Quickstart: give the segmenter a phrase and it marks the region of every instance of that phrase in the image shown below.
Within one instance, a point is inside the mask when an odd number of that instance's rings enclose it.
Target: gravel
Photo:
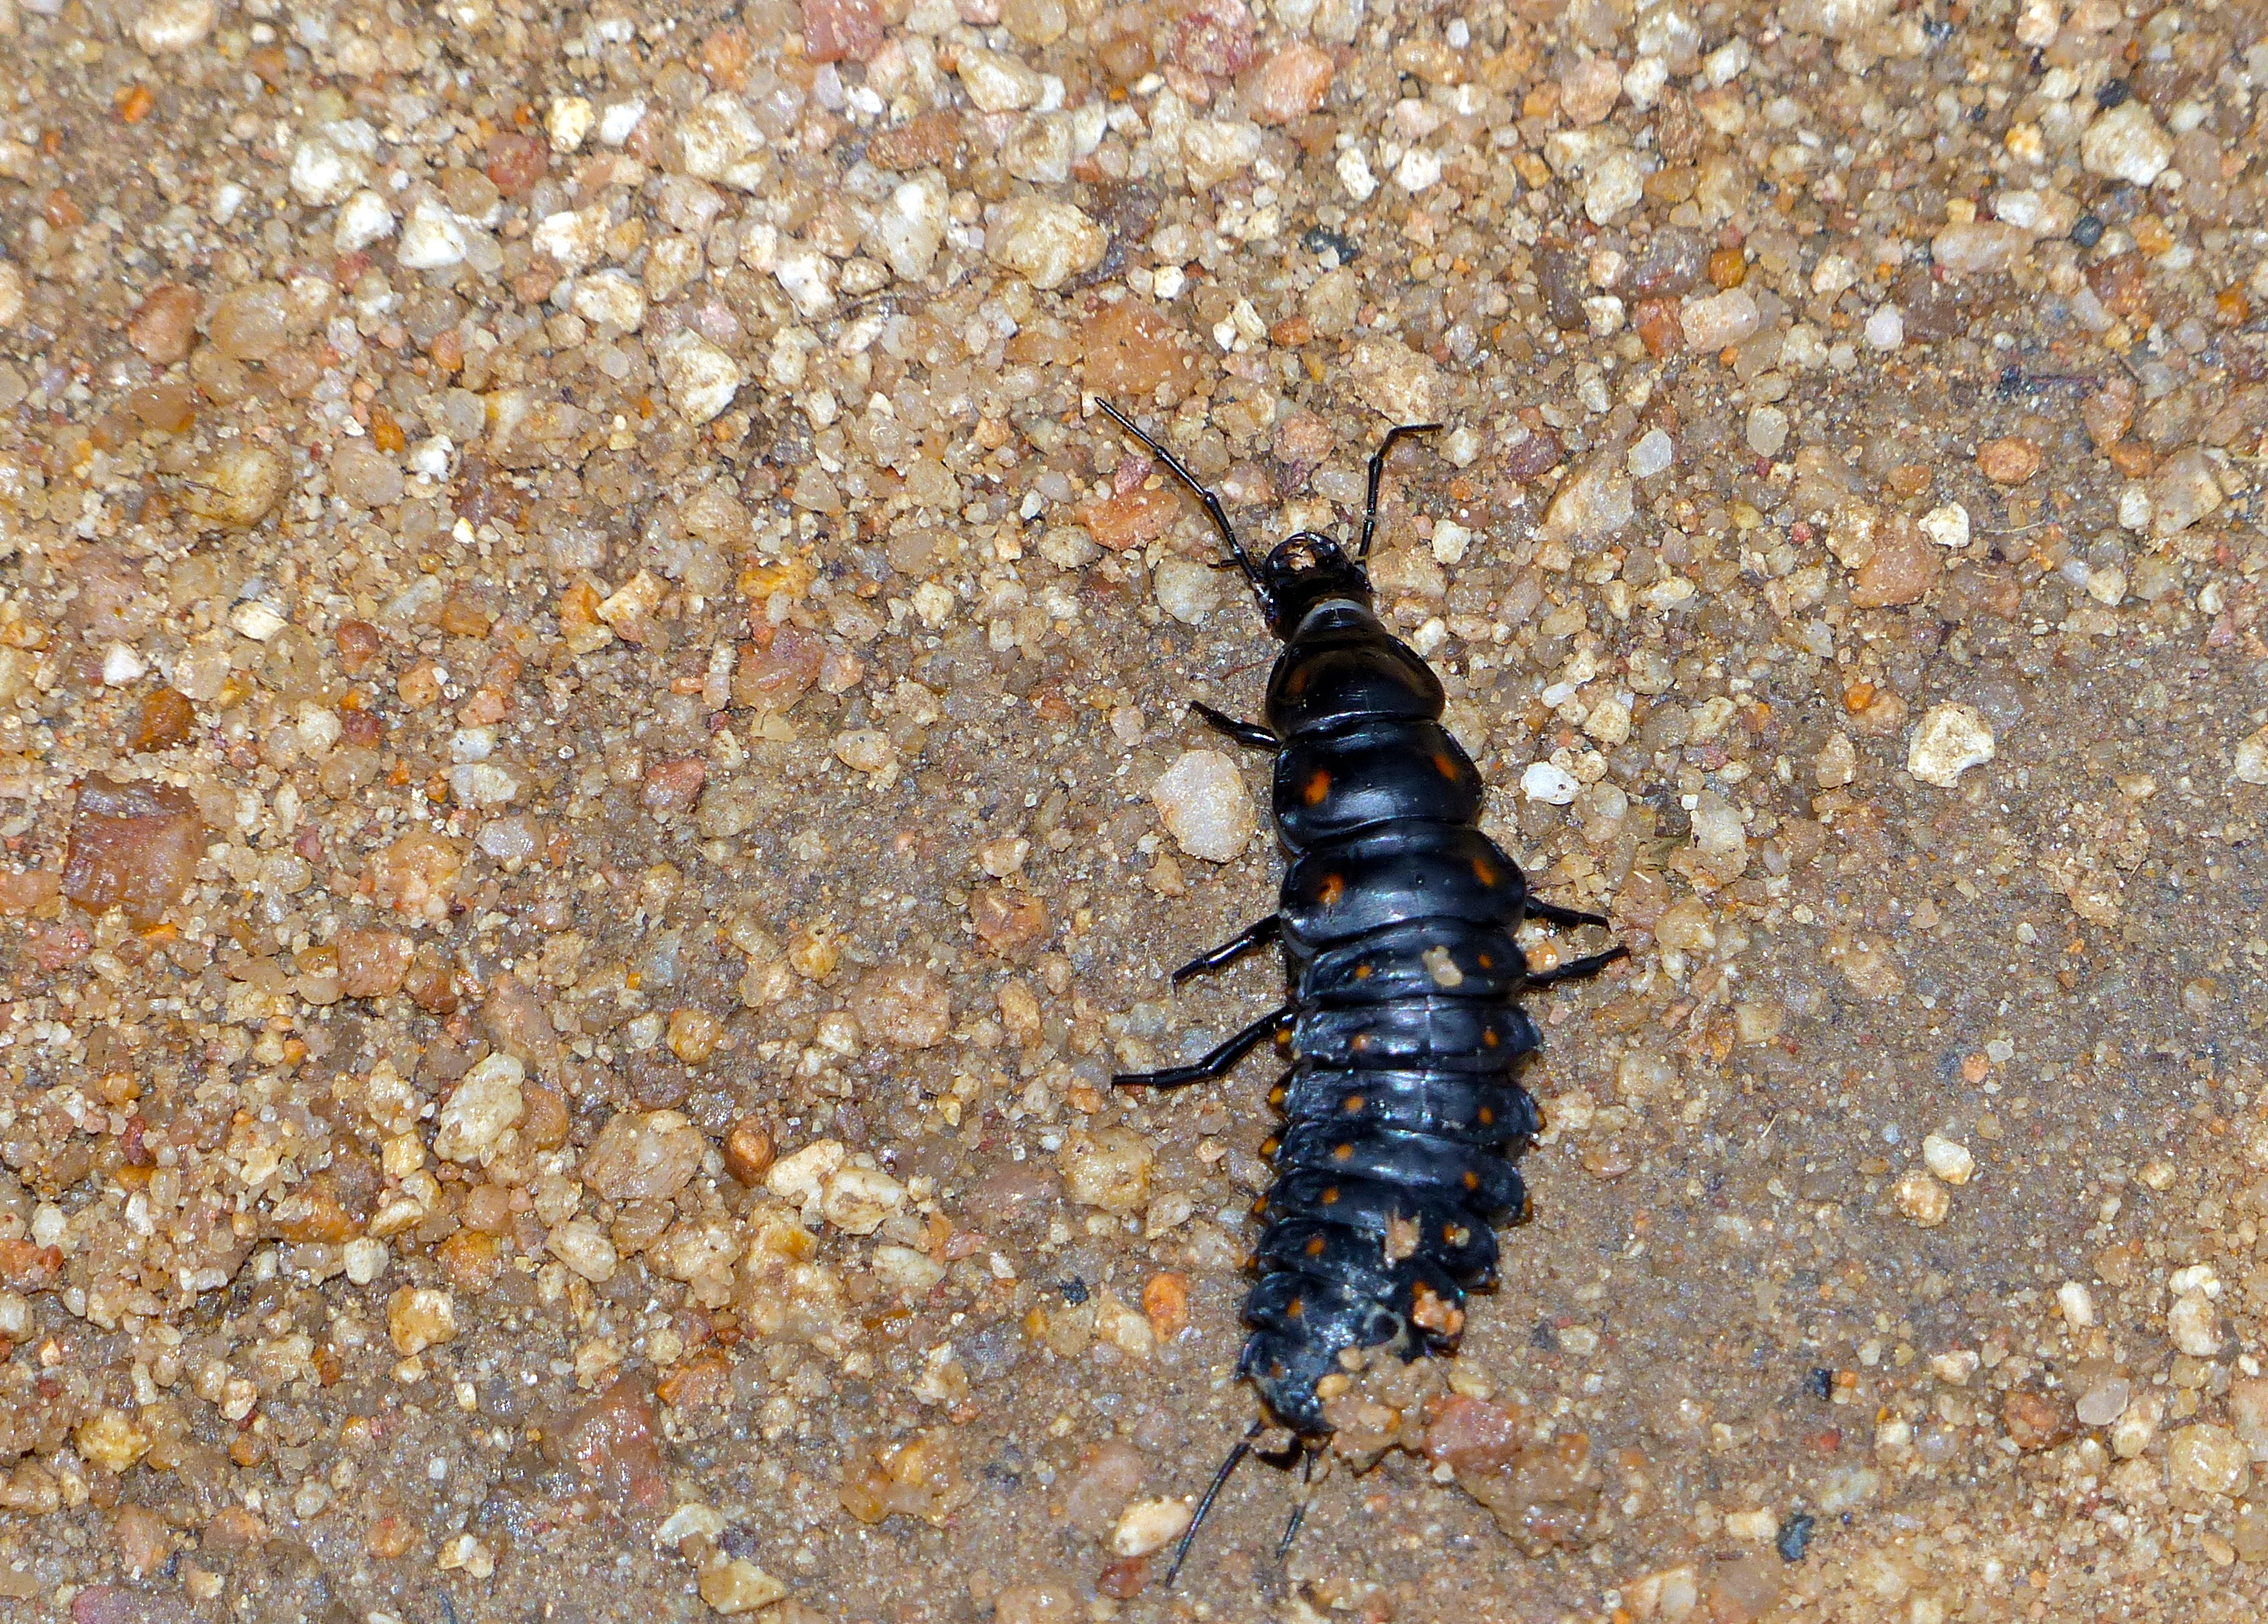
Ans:
[[[2261,1292],[2263,668],[2257,475],[2268,415],[2250,15],[2036,4],[1935,11],[1865,0],[1569,9],[814,0],[692,13],[0,4],[15,92],[0,122],[0,1593],[74,1618],[474,1615],[485,1604],[821,1619],[1160,1617],[1182,1601],[1371,1617],[1954,1617],[2002,1595],[2047,1618],[2259,1611],[2268,1539]],[[1224,1494],[1173,1597],[1160,1586],[1174,1527],[1254,1414],[1233,1367],[1266,1078],[1136,1097],[1113,1073],[1186,1061],[1271,1005],[1271,962],[1171,988],[1162,973],[1262,914],[1278,880],[1248,759],[1186,718],[1189,696],[1255,716],[1269,644],[1188,493],[1090,408],[1097,395],[1135,415],[1221,496],[1250,545],[1350,524],[1388,422],[1444,422],[1388,471],[1374,559],[1383,614],[1428,656],[1534,890],[1614,927],[1534,942],[1538,965],[1621,941],[1630,963],[1542,996],[1534,1209],[1451,1363],[1360,1374],[1334,1412],[1375,1471],[1320,1473],[1285,1575],[1272,1562],[1292,1490],[1256,1466]]]

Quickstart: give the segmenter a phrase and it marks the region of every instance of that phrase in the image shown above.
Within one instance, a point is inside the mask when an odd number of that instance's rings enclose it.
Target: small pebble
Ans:
[[[1640,480],[1652,478],[1668,470],[1675,459],[1675,446],[1670,436],[1660,428],[1653,428],[1640,437],[1631,447],[1625,460],[1631,477]]]
[[[1580,785],[1569,773],[1550,762],[1538,761],[1530,764],[1523,772],[1521,783],[1523,793],[1528,800],[1553,805],[1568,805],[1575,800],[1580,790]]]
[[[1251,793],[1235,761],[1222,752],[1208,749],[1186,750],[1152,784],[1151,797],[1178,847],[1188,855],[1219,863],[1232,861],[1245,850],[1256,829],[1256,816]]]
[[[994,262],[1019,274],[1035,289],[1050,290],[1100,264],[1108,246],[1108,234],[1073,205],[1027,194],[1020,195],[1003,206],[998,219],[986,229],[986,254]]]
[[[1921,531],[1930,540],[1942,547],[1957,549],[1968,546],[1971,536],[1971,521],[1967,508],[1957,503],[1948,503],[1932,509],[1917,522]]]
[[[447,207],[430,197],[416,202],[402,226],[396,257],[402,268],[419,271],[447,268],[463,262],[470,247],[462,225]]]
[[[1705,297],[1687,298],[1680,308],[1678,320],[1689,344],[1698,352],[1710,353],[1741,342],[1756,334],[1761,323],[1761,310],[1754,295],[1745,287],[1736,287]]]
[[[673,404],[692,424],[706,423],[725,409],[740,389],[743,374],[733,355],[687,328],[681,328],[666,336],[659,346],[655,364]]]
[[[1925,1136],[1922,1146],[1924,1158],[1931,1172],[1948,1184],[1957,1187],[1968,1182],[1975,1172],[1975,1158],[1964,1145],[1933,1133]]]
[[[1867,314],[1863,329],[1864,337],[1870,347],[1879,351],[1889,352],[1897,350],[1904,342],[1904,320],[1903,312],[1897,305],[1887,304],[1878,306]]]
[[[789,1594],[788,1586],[752,1562],[741,1557],[718,1558],[701,1569],[696,1585],[703,1602],[720,1616],[730,1617],[754,1613],[773,1606]]]
[[[2264,726],[2239,740],[2234,750],[2233,776],[2239,782],[2257,785],[2268,785],[2268,726]]]
[[[1903,1215],[1919,1227],[1933,1228],[1943,1224],[1951,1211],[1951,1195],[1942,1184],[1924,1169],[1914,1169],[1903,1175],[1892,1188],[1893,1199]]]
[[[2023,258],[2030,247],[2031,233],[2007,222],[1981,220],[1949,224],[1932,240],[1932,259],[1937,264],[1957,275],[1981,275],[2010,272]]]
[[[218,13],[216,0],[152,0],[141,10],[133,25],[135,41],[151,56],[184,52],[202,42],[210,35]]]
[[[2096,1378],[2080,1395],[2075,1405],[2075,1414],[2080,1423],[2089,1427],[2106,1427],[2116,1422],[2126,1408],[2132,1393],[2132,1385],[2126,1378],[2113,1373]]]
[[[1962,772],[1995,759],[1995,739],[1991,727],[1980,711],[1967,704],[1950,702],[1933,706],[1917,728],[1908,752],[1907,768],[1918,779],[1941,788],[1954,788]]]
[[[1196,560],[1174,557],[1160,561],[1152,573],[1152,590],[1160,607],[1175,620],[1189,625],[1201,624],[1220,601],[1223,589],[1221,573]]]
[[[2143,102],[2129,99],[2102,112],[2092,121],[2080,140],[2081,164],[2089,173],[2142,187],[2149,187],[2172,162],[2174,143]]]
[[[1760,457],[1775,457],[1786,445],[1790,430],[1787,413],[1777,406],[1760,406],[1751,408],[1746,420],[1745,440],[1749,449]]]
[[[2096,1321],[2096,1309],[2092,1290],[2082,1282],[2066,1281],[2057,1290],[2057,1301],[2066,1324],[2076,1331],[2091,1327]]]
[[[2223,1339],[2218,1326],[2218,1313],[2211,1298],[2201,1292],[2177,1297],[2167,1313],[2167,1334],[2179,1351],[2198,1358],[2213,1358],[2222,1350]]]
[[[453,1340],[458,1331],[454,1301],[450,1293],[438,1289],[403,1287],[392,1294],[387,1305],[388,1334],[397,1352],[412,1356],[437,1345]]]
[[[2224,497],[2213,463],[2199,447],[2189,446],[2164,459],[2146,481],[2149,503],[2149,527],[2154,536],[2165,539],[2182,533],[2220,508]]]
[[[1111,1537],[1111,1549],[1121,1557],[1140,1556],[1160,1549],[1180,1538],[1193,1518],[1190,1506],[1178,1498],[1159,1498],[1138,1501],[1129,1506],[1118,1520]]]
[[[2168,1439],[2167,1464],[2169,1479],[2177,1487],[2206,1495],[2224,1495],[2232,1491],[2247,1473],[2250,1452],[2228,1428],[2202,1422],[2182,1428]]]
[[[2017,436],[1990,440],[1979,447],[1977,454],[1978,469],[1987,479],[2003,486],[2016,486],[2029,482],[2039,471],[2043,460],[2042,449],[2033,441]]]

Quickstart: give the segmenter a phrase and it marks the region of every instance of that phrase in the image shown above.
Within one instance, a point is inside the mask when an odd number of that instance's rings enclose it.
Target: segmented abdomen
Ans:
[[[1315,638],[1294,637],[1270,679],[1270,721],[1284,741],[1275,778],[1274,819],[1291,856],[1278,907],[1292,984],[1292,1070],[1270,1095],[1284,1125],[1269,1148],[1277,1178],[1261,1204],[1265,1227],[1256,1257],[1263,1275],[1247,1299],[1245,1368],[1279,1420],[1309,1437],[1329,1433],[1319,1387],[1350,1348],[1386,1348],[1404,1359],[1453,1350],[1463,1327],[1465,1291],[1493,1282],[1497,1256],[1493,1224],[1524,1209],[1524,1188],[1513,1164],[1537,1128],[1534,1104],[1513,1074],[1538,1041],[1535,1025],[1513,1002],[1527,973],[1513,933],[1527,904],[1521,870],[1476,827],[1483,786],[1469,758],[1440,724],[1440,689],[1419,660],[1366,614],[1334,616]]]

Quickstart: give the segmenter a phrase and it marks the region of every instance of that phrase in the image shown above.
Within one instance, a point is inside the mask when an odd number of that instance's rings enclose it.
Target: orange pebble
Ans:
[[[1178,1273],[1162,1272],[1151,1277],[1145,1286],[1142,1296],[1142,1307],[1154,1334],[1160,1340],[1171,1339],[1188,1325],[1188,1278]]]

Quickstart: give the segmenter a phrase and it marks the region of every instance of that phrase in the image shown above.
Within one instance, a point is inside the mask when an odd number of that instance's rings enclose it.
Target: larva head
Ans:
[[[1329,600],[1351,601],[1367,609],[1373,606],[1373,591],[1366,570],[1327,536],[1303,531],[1275,547],[1262,565],[1259,587],[1273,633],[1287,640],[1314,608]]]

